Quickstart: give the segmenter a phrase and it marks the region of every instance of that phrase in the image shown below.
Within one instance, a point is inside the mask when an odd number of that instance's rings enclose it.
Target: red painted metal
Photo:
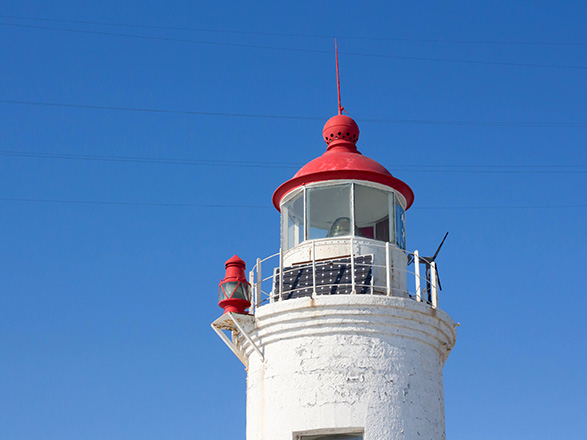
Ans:
[[[219,306],[225,309],[224,313],[230,312],[246,314],[246,309],[251,305],[250,298],[251,287],[246,278],[245,273],[246,266],[245,262],[236,255],[235,255],[225,262],[225,277],[219,284],[219,296],[224,298],[219,301]]]
[[[336,64],[337,82],[338,102],[338,115],[342,115],[342,112],[344,109],[341,104],[340,82],[339,71],[338,55],[337,46],[337,41],[335,38],[335,50]]]
[[[328,146],[326,152],[321,156],[309,162],[296,173],[293,178],[282,184],[275,192],[273,196],[273,203],[279,212],[280,202],[287,193],[299,187],[310,183],[334,180],[360,180],[383,184],[400,192],[406,199],[406,209],[412,205],[414,198],[414,193],[406,183],[392,176],[386,168],[374,160],[362,155],[355,146],[359,136],[359,128],[355,121],[348,116],[339,114],[329,119],[324,126],[323,137]]]
[[[347,146],[357,152],[355,145],[358,140],[360,132],[359,127],[353,119],[345,115],[339,114],[329,119],[326,123],[323,129],[323,136],[329,150],[338,145]]]

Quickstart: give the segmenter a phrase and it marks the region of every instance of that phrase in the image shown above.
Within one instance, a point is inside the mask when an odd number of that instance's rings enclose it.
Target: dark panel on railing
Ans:
[[[352,290],[351,259],[345,258],[316,262],[316,295],[350,294]],[[284,274],[282,290],[282,299],[287,299],[312,296],[313,288],[313,272],[312,263],[308,263],[284,268]],[[371,255],[354,257],[356,294],[362,294],[372,293],[372,265],[373,259]],[[275,275],[274,294],[274,299],[277,299],[280,285],[280,274],[278,268]]]

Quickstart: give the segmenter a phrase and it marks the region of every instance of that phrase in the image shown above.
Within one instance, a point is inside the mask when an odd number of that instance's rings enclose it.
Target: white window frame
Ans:
[[[351,222],[351,237],[355,237],[354,233],[355,229],[355,185],[357,184],[385,191],[389,193],[388,203],[392,206],[388,206],[390,222],[389,244],[399,248],[396,241],[398,231],[396,229],[396,213],[395,204],[400,205],[404,212],[404,220],[403,225],[404,233],[403,240],[405,244],[407,240],[405,215],[406,207],[406,199],[400,192],[386,185],[376,183],[367,181],[350,179],[348,180],[342,179],[323,182],[314,182],[300,187],[293,190],[289,193],[281,200],[280,205],[281,210],[283,210],[283,205],[299,195],[303,193],[304,226],[303,237],[301,242],[289,248],[290,249],[309,241],[309,223],[310,213],[308,212],[307,197],[308,190],[317,187],[324,188],[346,184],[351,184],[350,194]],[[283,219],[281,219],[281,244],[283,248],[284,240],[283,230],[284,224]]]
[[[305,221],[305,214],[306,194],[303,186],[300,188],[298,188],[289,193],[286,198],[282,199],[280,206],[281,220],[280,248],[284,248],[284,244],[289,244],[287,239],[284,238],[288,238],[287,223],[286,225],[287,220],[284,216],[283,212],[284,210],[284,205],[298,196],[303,191],[303,209],[304,223]],[[302,240],[302,241],[294,245],[290,246],[287,250],[291,249],[303,243],[306,239],[305,230]],[[294,236],[296,232],[299,233],[299,225],[294,232]],[[298,240],[299,239],[294,239],[294,242]],[[305,229],[305,223],[303,228]],[[299,238],[299,234],[297,237]]]

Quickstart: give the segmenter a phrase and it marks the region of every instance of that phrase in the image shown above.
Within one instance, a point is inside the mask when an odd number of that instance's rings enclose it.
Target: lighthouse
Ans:
[[[339,112],[325,123],[322,135],[327,150],[305,165],[290,179],[277,188],[272,201],[281,216],[281,238],[275,254],[253,263],[246,277],[245,263],[236,255],[226,262],[227,275],[219,285],[219,301],[225,312],[211,326],[245,366],[247,371],[247,440],[445,440],[444,398],[442,369],[456,340],[455,322],[439,306],[439,290],[435,257],[424,257],[406,247],[405,213],[414,202],[414,194],[408,185],[392,175],[385,167],[358,151],[359,127],[352,118],[343,114],[339,89]]]

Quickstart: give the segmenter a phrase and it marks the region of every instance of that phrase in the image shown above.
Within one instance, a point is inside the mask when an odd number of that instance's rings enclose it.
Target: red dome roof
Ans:
[[[285,195],[294,189],[310,183],[334,180],[346,180],[351,179],[368,181],[385,185],[399,191],[406,199],[406,209],[412,205],[414,198],[413,192],[407,184],[391,175],[389,171],[376,161],[361,154],[357,149],[355,144],[358,139],[359,131],[357,124],[352,118],[344,115],[337,115],[327,121],[323,131],[323,136],[328,146],[327,151],[321,156],[304,165],[292,178],[280,186],[273,195],[273,204],[279,210],[280,202]]]

